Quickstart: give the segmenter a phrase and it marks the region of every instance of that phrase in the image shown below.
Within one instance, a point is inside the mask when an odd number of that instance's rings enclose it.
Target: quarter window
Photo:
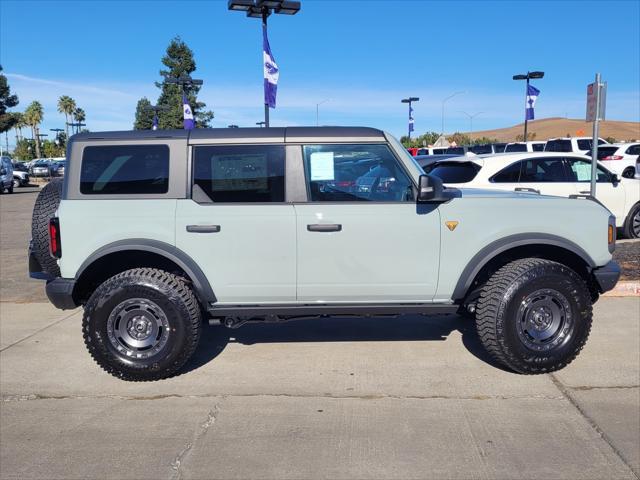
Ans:
[[[640,155],[640,144],[636,144],[631,146],[627,149],[626,154],[631,155]]]
[[[303,148],[308,192],[311,200],[315,202],[343,202],[366,201],[391,202],[413,201],[414,197],[411,181],[387,146],[375,145],[308,145]]]
[[[285,153],[284,146],[272,146],[256,145],[254,146],[199,146],[194,148],[194,183],[214,202],[229,203],[247,202],[251,203],[270,202],[285,202]]]
[[[591,173],[592,165],[590,161],[578,158],[567,158],[569,179],[573,182],[591,182]],[[601,166],[597,164],[597,173],[596,182],[611,182],[611,176],[609,172]]]
[[[82,194],[157,194],[167,193],[169,182],[169,147],[165,145],[120,145],[118,146],[89,146],[84,149],[81,168],[80,190]]]

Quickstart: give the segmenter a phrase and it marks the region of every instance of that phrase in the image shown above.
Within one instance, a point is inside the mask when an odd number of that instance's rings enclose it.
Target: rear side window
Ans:
[[[640,155],[640,144],[630,146],[626,151],[626,154],[631,155]]]
[[[158,194],[167,193],[169,185],[169,147],[165,145],[115,145],[113,146],[89,146],[84,149],[81,168],[80,188],[81,194]]]
[[[557,158],[535,158],[524,161],[521,169],[520,182],[525,183],[534,182],[543,182],[547,183],[552,182],[568,182],[564,166],[564,160],[561,156]]]
[[[435,164],[432,168],[428,169],[428,173],[436,176],[442,179],[443,183],[448,184],[464,183],[469,182],[474,179],[480,169],[480,166],[472,162],[440,162]]]
[[[444,153],[448,154],[463,155],[465,154],[465,151],[463,147],[449,147],[451,148],[447,148]]]
[[[577,140],[578,149],[581,150],[591,150],[592,146],[592,140],[582,139],[581,140]],[[600,144],[600,142],[597,143]]]
[[[470,147],[469,146],[468,151],[472,152],[478,155],[483,154],[488,154],[493,153],[492,150],[492,146],[490,145],[475,145]]]
[[[244,145],[242,146],[199,146],[194,148],[194,185],[199,186],[213,202],[228,203],[258,203],[285,202],[285,150],[283,145]]]
[[[508,144],[505,148],[504,152],[526,152],[527,148],[526,144],[522,144],[517,143],[513,144]]]
[[[505,168],[493,176],[490,180],[491,182],[500,183],[515,183],[519,182],[521,166],[523,162],[519,161]]]
[[[562,152],[572,152],[571,140],[551,140],[546,143],[546,145],[543,151]]]
[[[544,151],[545,144],[541,143],[537,143],[539,144],[532,144],[532,150],[535,151]]]

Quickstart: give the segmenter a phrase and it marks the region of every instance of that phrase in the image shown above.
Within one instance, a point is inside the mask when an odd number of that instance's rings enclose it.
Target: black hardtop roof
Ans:
[[[316,138],[320,139],[335,138],[379,138],[384,136],[383,131],[374,128],[363,127],[323,126],[325,127],[281,127],[259,128],[214,128],[187,130],[141,130],[98,132],[84,132],[73,135],[70,140],[75,141],[106,140],[144,140],[177,139],[199,140],[214,139],[225,139],[236,140],[244,138],[253,140],[281,138],[286,141],[304,138],[309,139]]]

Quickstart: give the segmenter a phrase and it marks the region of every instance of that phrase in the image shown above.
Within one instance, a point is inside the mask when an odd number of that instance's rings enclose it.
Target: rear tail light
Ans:
[[[607,156],[602,159],[603,160],[621,160],[625,157],[618,155],[610,155],[612,156]]]
[[[59,219],[55,216],[49,220],[49,245],[50,255],[54,258],[61,258],[61,248]]]

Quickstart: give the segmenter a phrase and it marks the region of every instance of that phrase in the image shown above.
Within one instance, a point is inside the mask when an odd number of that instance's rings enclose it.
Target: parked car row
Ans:
[[[467,146],[458,146],[445,148],[435,147],[412,149],[414,156],[439,155],[464,155],[470,152],[478,155],[487,154],[524,152],[557,152],[590,155],[593,146],[591,137],[567,137],[565,138],[553,138],[546,141],[536,141],[501,143]],[[610,170],[624,178],[640,177],[640,170],[636,167],[640,154],[640,143],[621,143],[609,144],[604,139],[598,138],[598,160]]]
[[[55,158],[53,159],[38,159],[28,163],[28,169],[32,176],[37,177],[50,177],[63,176],[66,162],[66,159]]]
[[[585,155],[559,152],[528,152],[494,155],[470,155],[441,159],[434,162],[426,163],[423,167],[426,173],[437,176],[447,185],[507,190],[565,197],[584,197],[590,195],[591,167],[591,158]],[[599,162],[597,166],[596,191],[596,198],[616,216],[616,226],[621,229],[627,238],[640,238],[640,183],[635,179],[622,178],[616,173],[611,171]]]

